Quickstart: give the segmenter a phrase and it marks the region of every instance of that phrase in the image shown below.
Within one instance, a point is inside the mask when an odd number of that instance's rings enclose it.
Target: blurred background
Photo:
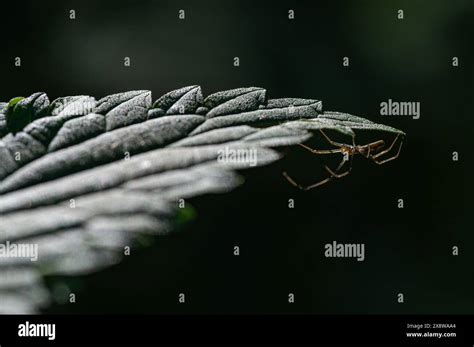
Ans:
[[[346,112],[399,128],[408,133],[400,158],[381,167],[357,157],[350,176],[306,193],[292,188],[280,174],[287,170],[306,183],[315,183],[320,160],[300,148],[288,149],[286,159],[270,166],[242,172],[247,182],[230,194],[205,196],[188,201],[196,208],[196,219],[181,232],[156,239],[153,245],[134,253],[118,266],[81,278],[48,278],[49,285],[59,292],[66,286],[78,293],[76,305],[57,304],[45,312],[100,313],[474,313],[474,232],[471,221],[473,188],[472,176],[473,44],[474,2],[470,0],[360,1],[271,1],[229,0],[172,1],[150,0],[126,1],[80,1],[51,0],[7,2],[1,5],[0,38],[0,101],[42,90],[52,99],[60,96],[84,94],[98,97],[134,89],[151,89],[154,99],[171,90],[188,85],[201,85],[205,95],[225,89],[247,86],[265,87],[269,98],[296,97],[322,100],[324,109]],[[324,258],[324,244],[333,242],[365,243],[365,261]],[[421,102],[421,117],[417,121],[408,116],[380,116],[380,103],[387,100]],[[187,305],[178,305],[177,294],[187,293]],[[287,304],[288,292],[295,293],[295,304]],[[22,68],[14,67],[14,57],[22,57]],[[404,293],[405,304],[397,304],[397,293]],[[241,256],[233,256],[233,246],[240,246]],[[342,67],[343,56],[350,59],[350,67]],[[288,199],[295,199],[295,209],[288,209]],[[452,246],[459,246],[459,256],[452,256]],[[459,152],[459,162],[452,161],[453,150]],[[131,58],[131,67],[124,67],[124,57]],[[459,57],[459,67],[452,66],[452,57]],[[404,209],[396,208],[399,198],[404,199]],[[185,20],[178,19],[180,9],[185,10]],[[70,10],[76,10],[76,20],[70,20]],[[240,57],[240,67],[234,67],[234,57]],[[294,20],[288,18],[288,10],[294,10]],[[405,19],[397,19],[401,8]]]

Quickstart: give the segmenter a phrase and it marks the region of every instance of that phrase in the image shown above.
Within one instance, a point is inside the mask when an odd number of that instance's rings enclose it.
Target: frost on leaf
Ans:
[[[255,167],[271,163],[282,157],[277,148],[301,144],[320,130],[331,129],[352,136],[358,129],[404,136],[402,131],[345,113],[324,112],[321,101],[295,98],[269,99],[265,89],[253,87],[218,92],[204,97],[200,86],[189,86],[169,92],[153,102],[151,91],[141,90],[114,94],[98,99],[84,95],[63,97],[50,102],[46,94],[37,92],[29,97],[0,103],[0,244],[38,244],[38,261],[17,257],[0,257],[0,313],[24,313],[35,312],[51,303],[51,296],[42,279],[43,275],[77,275],[86,274],[120,262],[124,246],[137,243],[141,235],[161,235],[174,231],[180,219],[176,199],[188,198],[202,194],[228,192],[243,182],[237,172],[253,166],[245,162],[227,162],[218,159],[223,150],[252,151],[256,152]]]

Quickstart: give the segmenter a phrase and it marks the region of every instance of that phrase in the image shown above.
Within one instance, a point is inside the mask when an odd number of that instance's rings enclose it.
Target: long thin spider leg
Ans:
[[[325,166],[325,168],[329,173],[331,176],[332,177],[337,178],[341,178],[349,174],[350,172],[351,171],[347,170],[342,173],[338,173],[334,171],[332,171],[329,167]]]
[[[319,130],[321,133],[326,139],[329,143],[337,147],[347,147],[347,145],[337,142],[336,142],[331,139],[324,133],[322,129]]]
[[[378,140],[364,145],[358,146],[353,146],[358,149],[358,153],[359,153],[365,157],[367,159],[371,157],[371,154],[372,150],[379,148],[383,148],[385,146],[385,142],[382,140]],[[364,151],[367,150],[367,152]]]
[[[397,135],[388,148],[374,155],[373,158],[376,159],[382,155],[387,153],[391,151],[394,145],[397,141],[400,135],[401,134],[397,134]]]
[[[334,141],[327,136],[321,128],[320,130],[319,130],[324,137],[328,142],[336,147],[340,147],[339,148],[333,149],[326,149],[322,150],[314,149],[304,144],[298,144],[302,147],[315,154],[329,154],[340,153],[344,152],[342,148],[351,147],[348,145],[337,142]],[[355,147],[355,135],[353,135],[352,138],[353,147]]]
[[[322,129],[319,130],[329,143],[335,146],[344,147],[350,147],[350,146],[336,142],[331,139],[324,133]],[[336,174],[342,167],[347,160],[345,158],[345,152],[344,152],[341,147],[340,150],[335,151],[332,153],[336,153],[339,152],[343,154],[343,160],[339,165],[339,166],[335,171]],[[351,137],[352,141],[352,147],[356,149],[355,138],[355,133],[353,133]],[[352,166],[353,154],[351,154],[350,157],[350,163],[349,168],[347,173],[351,172]],[[332,170],[328,170],[329,173],[333,174]],[[326,169],[330,169],[326,166],[325,165]],[[345,176],[346,174],[342,175]]]
[[[349,169],[344,172],[340,174],[339,170],[343,167],[347,160],[343,157],[343,158],[336,169],[337,170],[332,170],[326,165],[324,165],[325,170],[330,174],[330,176],[314,184],[305,187],[299,184],[290,176],[285,172],[282,173],[285,178],[294,186],[302,190],[307,190],[315,188],[330,181],[331,179],[336,178],[340,178],[345,176],[350,173],[351,167],[350,165]],[[352,157],[354,156],[351,156],[351,164],[352,162]]]
[[[304,187],[300,185],[294,180],[285,172],[282,173],[285,178],[289,181],[289,183],[298,188],[302,190],[304,190]]]
[[[350,164],[349,169],[348,169],[342,173],[339,173],[339,172],[343,166],[344,166],[347,161],[344,156],[343,158],[338,166],[334,171],[330,169],[327,165],[324,165],[324,167],[332,177],[340,178],[345,176],[350,173],[352,166],[352,160],[353,156],[351,156]]]
[[[401,151],[401,149],[403,144],[403,140],[402,140],[398,149],[397,154],[389,158],[382,160],[381,161],[376,158],[372,157],[371,157],[376,164],[381,165],[390,161],[397,159]]]
[[[326,183],[327,183],[333,179],[333,177],[331,176],[317,183],[303,188],[305,191],[313,189],[322,185]]]
[[[349,174],[352,168],[352,163],[353,155],[350,155],[350,161],[349,168],[342,173],[338,173],[347,161],[344,156],[343,158],[336,169],[337,170],[332,170],[326,165],[324,165],[325,170],[330,174],[330,176],[314,184],[307,186],[303,186],[299,184],[286,172],[282,173],[285,178],[294,186],[302,190],[306,191],[320,186],[330,181],[334,178],[340,178],[345,176]]]
[[[327,172],[332,175],[314,184],[307,186],[303,186],[299,184],[286,172],[282,173],[285,178],[289,181],[289,183],[298,188],[306,191],[320,186],[330,181],[334,178],[340,178],[346,176],[351,171],[352,167],[352,163],[353,155],[350,155],[350,164],[349,169],[344,172],[340,174],[339,171],[343,167],[347,160],[345,156],[344,148],[349,147],[348,145],[343,144],[336,142],[332,140],[320,129],[320,131],[329,143],[335,146],[341,148],[322,150],[317,150],[303,144],[299,145],[312,153],[319,154],[328,154],[341,153],[343,154],[343,158],[339,164],[335,171],[331,170],[327,165],[323,165]],[[355,146],[355,140],[353,135],[352,140],[353,146]]]
[[[299,184],[290,176],[285,172],[283,172],[283,176],[294,186],[300,189],[305,191],[308,190],[315,188],[328,182],[333,178],[332,176],[328,177],[325,179],[309,186],[303,186]]]
[[[340,148],[334,149],[320,150],[314,149],[310,147],[303,144],[298,144],[302,147],[314,154],[326,154],[341,153],[342,151],[342,149]]]
[[[331,170],[325,165],[324,166],[327,171],[332,175],[314,184],[307,186],[303,186],[296,182],[287,172],[283,172],[282,175],[287,179],[289,183],[298,188],[305,191],[308,190],[315,188],[329,182],[331,180],[335,177],[339,176],[337,173],[343,165],[345,161],[344,158],[343,158],[335,173]],[[344,175],[348,173],[348,172],[344,174]]]
[[[350,158],[349,167],[348,171],[351,172],[353,163],[353,159],[354,155],[353,154]]]

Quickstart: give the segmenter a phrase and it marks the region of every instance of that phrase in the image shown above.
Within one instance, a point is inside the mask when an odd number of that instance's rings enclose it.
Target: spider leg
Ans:
[[[326,140],[332,145],[339,148],[331,149],[326,149],[322,150],[314,149],[308,146],[303,144],[298,144],[302,147],[314,154],[325,154],[342,153],[342,148],[351,146],[337,142],[334,141],[327,136],[321,128],[320,130],[319,130]],[[354,147],[355,145],[355,141],[354,136],[352,136],[352,141]]]
[[[345,154],[346,153],[343,148],[350,147],[350,146],[340,143],[336,142],[331,139],[320,129],[321,133],[330,144],[339,148],[320,150],[315,149],[303,144],[299,145],[314,154],[329,154],[340,153],[344,156],[337,168],[333,171],[326,165],[324,165],[325,170],[330,174],[330,176],[322,180],[308,186],[303,186],[296,182],[287,172],[282,172],[283,176],[289,181],[289,183],[298,188],[305,191],[318,187],[330,181],[335,178],[340,178],[346,176],[350,172],[352,168],[352,164],[353,154],[350,155],[350,164],[348,169],[342,173],[338,173],[340,171],[347,161]],[[352,140],[353,145],[355,148],[355,140],[353,135]]]
[[[307,186],[303,186],[299,184],[290,176],[285,172],[283,172],[283,176],[294,186],[304,191],[306,191],[315,188],[324,184],[328,182],[334,178],[331,176],[324,179],[314,184]]]
[[[334,149],[320,150],[314,149],[310,147],[303,144],[298,144],[302,147],[314,154],[326,154],[341,153],[342,151],[342,149],[340,148]]]
[[[349,174],[351,170],[352,166],[351,164],[348,169],[342,173],[339,173],[339,171],[345,164],[347,160],[343,158],[336,170],[333,171],[326,165],[323,166],[330,175],[330,176],[314,184],[304,187],[303,186],[303,190],[307,191],[308,190],[313,189],[322,185],[329,182],[330,181],[335,178],[341,178]],[[352,160],[353,156],[351,154],[351,159],[350,161],[352,165]]]
[[[353,147],[357,148],[357,153],[361,154],[363,156],[367,159],[371,158],[371,154],[374,149],[377,155],[377,149],[380,149],[385,147],[385,143],[383,140],[379,140],[364,145],[358,146],[353,145],[355,146]]]
[[[299,184],[290,176],[285,172],[283,172],[283,176],[294,186],[302,190],[306,191],[320,186],[330,181],[334,178],[340,178],[345,176],[349,174],[351,170],[352,166],[352,160],[353,156],[351,154],[350,164],[349,168],[344,172],[339,174],[339,172],[346,162],[347,160],[343,158],[336,169],[337,170],[332,170],[326,165],[323,166],[330,175],[330,176],[314,184],[307,186],[303,186]]]
[[[393,156],[383,160],[380,160],[378,159],[379,155],[375,156],[371,156],[371,158],[376,164],[381,165],[393,160],[397,159],[401,151],[401,149],[403,144],[403,140],[402,140],[399,145],[397,153]],[[391,146],[392,147],[393,143]],[[385,152],[384,150],[383,152]],[[379,154],[381,154],[380,152]]]
[[[325,166],[326,172],[327,170],[330,175],[330,177],[337,178],[341,178],[345,176],[350,173],[349,169],[340,174],[331,170],[329,167]]]
[[[304,190],[304,187],[295,182],[286,172],[283,172],[282,175],[287,179],[289,183],[298,188],[302,190]]]
[[[322,180],[308,186],[303,186],[299,184],[290,176],[285,172],[282,172],[283,176],[289,181],[289,183],[298,188],[304,191],[306,191],[320,186],[331,181],[334,177],[338,176],[332,175]],[[333,172],[331,171],[329,170],[329,172]],[[326,169],[328,169],[327,166]]]
[[[322,150],[314,149],[304,144],[298,144],[302,147],[314,154],[327,154],[340,153],[344,150],[341,149],[344,148],[351,147],[351,146],[341,143],[334,141],[321,129],[319,129],[320,132],[327,141],[329,143],[334,146],[339,148],[332,149],[328,149]],[[356,134],[352,135],[352,148],[353,147],[356,147],[355,142],[355,135]]]
[[[329,177],[315,184],[313,184],[309,186],[303,188],[303,190],[307,191],[313,189],[322,185],[329,182],[334,177]]]
[[[329,143],[336,147],[347,147],[347,145],[334,141],[327,136],[321,128],[319,131],[325,138]],[[354,137],[353,140],[354,142]]]
[[[349,163],[350,161],[349,167],[347,170],[342,173],[339,173],[339,172],[344,166],[347,161],[345,157],[343,157],[343,158],[336,169],[334,171],[331,169],[326,165],[324,165],[324,167],[326,170],[331,176],[331,177],[340,178],[345,176],[349,174],[352,168],[352,165],[353,155],[350,155],[350,158]]]
[[[283,172],[283,176],[295,187],[305,191],[321,186],[326,183],[333,179],[333,176],[326,177],[326,178],[321,181],[318,182],[310,185],[308,186],[303,186],[300,184],[299,184],[285,172]]]
[[[373,158],[377,159],[379,157],[391,151],[393,147],[397,141],[400,135],[401,134],[397,134],[397,135],[388,148],[374,155]]]

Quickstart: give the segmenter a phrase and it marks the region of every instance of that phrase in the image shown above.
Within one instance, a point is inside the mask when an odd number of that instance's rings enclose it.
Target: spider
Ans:
[[[307,186],[303,186],[299,184],[285,172],[283,172],[283,176],[294,186],[305,191],[318,187],[330,181],[335,178],[340,178],[349,174],[352,168],[352,162],[353,156],[359,154],[365,157],[365,158],[373,160],[376,164],[381,165],[398,158],[403,142],[403,137],[401,140],[397,153],[393,156],[386,159],[380,159],[381,156],[391,151],[401,134],[398,134],[388,148],[381,150],[385,147],[385,143],[382,139],[365,145],[355,145],[355,136],[352,136],[352,145],[345,144],[333,141],[320,128],[320,132],[329,143],[338,148],[320,150],[311,148],[303,144],[298,144],[302,147],[314,154],[326,154],[341,153],[343,157],[337,168],[335,170],[331,170],[327,165],[324,165],[325,170],[330,174],[330,176],[314,184]],[[347,170],[341,173],[339,172],[344,166],[347,161],[351,162]]]

